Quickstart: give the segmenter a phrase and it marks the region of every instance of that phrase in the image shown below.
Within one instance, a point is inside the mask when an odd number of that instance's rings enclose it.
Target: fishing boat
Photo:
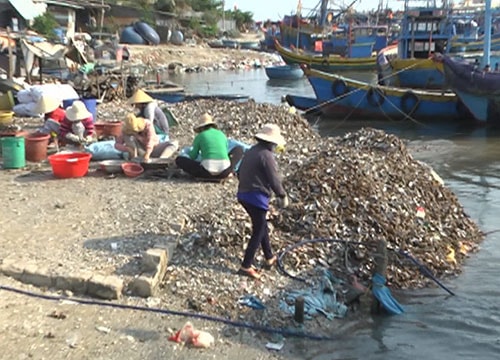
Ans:
[[[295,64],[296,65],[281,65],[271,66],[265,67],[265,71],[268,78],[272,80],[274,79],[283,80],[294,80],[302,78],[304,74],[303,70],[301,69],[299,65]]]
[[[296,49],[293,50],[282,46],[277,40],[274,46],[283,59],[288,65],[297,64],[306,64],[314,69],[321,70],[327,72],[335,72],[343,70],[362,71],[370,70],[372,71],[376,69],[376,56],[364,57],[345,57],[337,55],[330,55],[324,56],[320,54],[316,54]]]
[[[154,91],[147,90],[146,92],[152,97],[159,100],[169,103],[174,103],[192,101],[204,99],[213,99],[229,101],[245,102],[249,100],[249,96],[241,94],[213,94],[207,95],[187,93],[183,91],[170,91],[166,88],[165,91],[158,90]]]
[[[454,58],[448,55],[440,56],[435,56],[437,62],[442,63],[444,71],[444,75],[451,88],[458,96],[477,121],[484,124],[489,123],[500,123],[500,72],[496,71],[492,72],[487,68],[490,66],[491,22],[491,0],[486,0],[485,21],[485,32],[484,55],[481,64],[474,63],[460,59]]]
[[[377,120],[400,120],[407,119],[421,121],[435,121],[439,120],[446,121],[459,119],[464,116],[459,113],[464,109],[459,105],[456,93],[384,86],[368,83],[346,78],[341,76],[303,67],[304,72],[313,88],[322,113],[327,117],[335,119],[345,119],[350,118]]]
[[[482,13],[473,12],[461,13],[450,7],[439,7],[434,0],[426,7],[418,6],[412,7],[413,1],[405,0],[404,15],[401,26],[401,33],[398,39],[396,55],[394,53],[394,44],[381,50],[377,57],[377,68],[383,85],[428,89],[444,89],[445,85],[442,63],[433,61],[431,56],[435,53],[448,54],[468,58],[473,60],[483,55],[476,52],[484,43],[483,39],[477,41],[478,35],[474,28],[461,26],[467,22],[471,23],[473,18],[483,17]],[[500,48],[500,36],[495,36],[495,42]]]

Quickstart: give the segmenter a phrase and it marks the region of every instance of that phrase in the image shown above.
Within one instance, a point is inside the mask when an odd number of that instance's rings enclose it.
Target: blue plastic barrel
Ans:
[[[95,98],[82,98],[81,100],[85,105],[88,111],[92,114],[94,124],[96,122],[97,116],[97,99]]]
[[[66,109],[70,106],[72,105],[75,100],[79,100],[77,99],[66,99],[68,100],[63,100],[63,108]]]

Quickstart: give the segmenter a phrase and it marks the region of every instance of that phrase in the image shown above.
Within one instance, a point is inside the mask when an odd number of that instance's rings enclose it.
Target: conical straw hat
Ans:
[[[39,114],[45,114],[50,113],[57,109],[61,104],[61,100],[47,95],[43,95],[39,100],[36,105],[34,111]]]
[[[194,126],[194,130],[195,130],[199,129],[208,125],[216,125],[214,121],[212,116],[206,113],[202,115],[199,122]]]
[[[92,115],[87,109],[85,105],[82,101],[76,100],[78,101],[74,101],[72,105],[66,109],[66,118],[71,121],[77,121],[86,119],[90,117],[92,117]]]
[[[129,104],[148,103],[154,101],[154,99],[143,91],[144,90],[138,89],[128,101]]]
[[[261,129],[255,136],[255,138],[279,145],[285,145],[285,142],[286,143],[284,138],[281,134],[279,127],[275,124],[265,124]]]

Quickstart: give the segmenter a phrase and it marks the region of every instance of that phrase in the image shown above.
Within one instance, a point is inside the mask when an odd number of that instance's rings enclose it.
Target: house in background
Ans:
[[[9,27],[13,32],[21,31],[27,28],[30,22],[36,17],[44,13],[47,7],[45,3],[33,1],[34,0],[0,0],[0,28],[5,28]]]

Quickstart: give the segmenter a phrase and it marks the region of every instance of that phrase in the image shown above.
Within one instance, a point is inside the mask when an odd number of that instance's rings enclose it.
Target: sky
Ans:
[[[233,9],[235,5],[241,11],[249,11],[253,13],[255,21],[268,20],[266,19],[278,20],[284,16],[296,12],[298,0],[225,0],[225,10]],[[358,0],[354,6],[357,11],[369,10],[377,8],[379,1],[377,0]],[[318,0],[302,0],[302,14],[306,15],[321,2]],[[393,0],[389,0],[389,6],[394,10],[403,8],[404,1]],[[339,0],[331,3],[338,4],[346,3],[346,5],[350,4],[353,0]],[[383,0],[385,5],[387,0]]]

